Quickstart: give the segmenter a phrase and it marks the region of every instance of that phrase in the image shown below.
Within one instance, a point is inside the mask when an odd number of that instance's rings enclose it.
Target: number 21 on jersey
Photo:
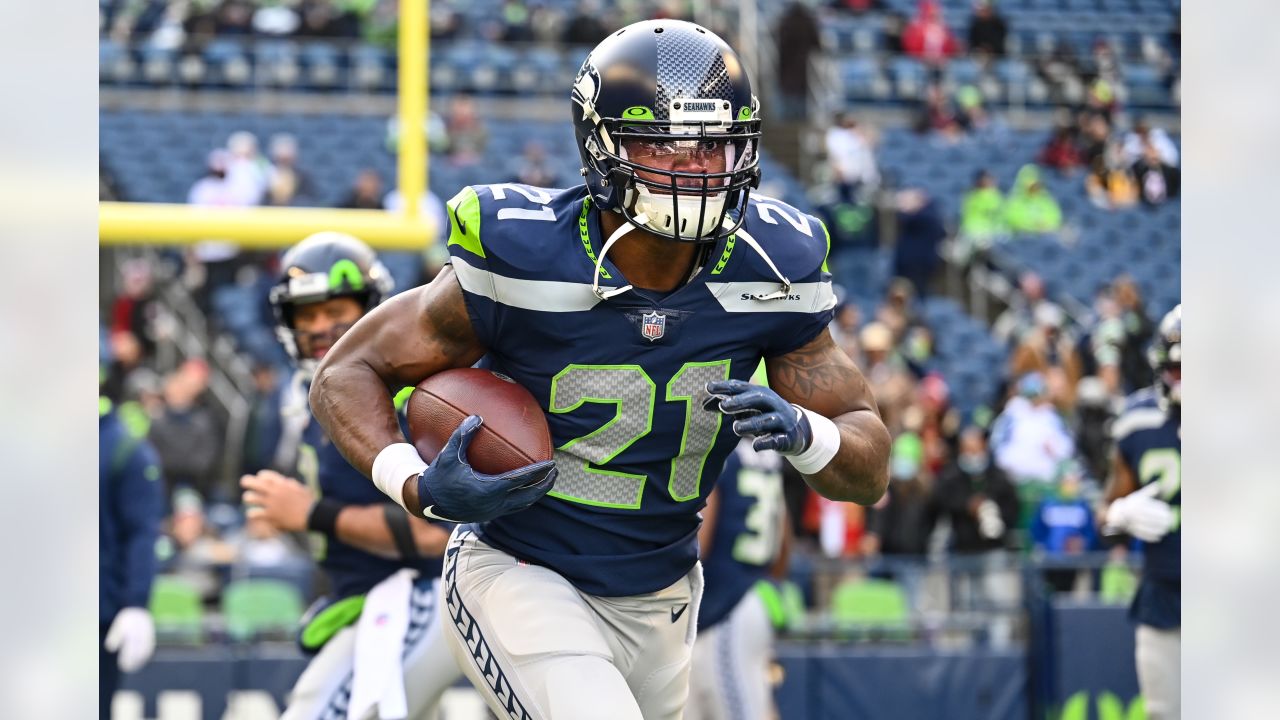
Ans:
[[[550,413],[569,413],[586,403],[612,404],[615,408],[613,417],[591,433],[565,443],[555,453],[559,476],[555,489],[548,494],[562,499],[594,506],[639,510],[647,476],[607,469],[603,467],[650,432],[659,390],[647,373],[638,365],[574,365],[567,367],[553,378],[550,395]],[[683,403],[685,420],[679,453],[671,460],[667,489],[673,500],[680,502],[698,498],[706,460],[720,431],[722,416],[717,412],[703,412],[700,406],[706,382],[729,378],[730,360],[686,363],[671,379],[663,390],[663,402]]]

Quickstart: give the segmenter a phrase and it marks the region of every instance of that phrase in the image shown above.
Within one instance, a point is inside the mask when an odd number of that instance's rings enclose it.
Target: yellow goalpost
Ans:
[[[332,230],[350,233],[379,249],[422,250],[436,239],[436,230],[431,219],[422,216],[421,200],[427,181],[427,156],[423,125],[427,114],[428,42],[428,0],[401,0],[398,36],[398,114],[401,131],[398,155],[398,186],[405,205],[401,212],[315,208],[264,207],[250,208],[206,208],[164,203],[99,202],[99,236],[101,245],[181,245],[212,239],[233,242],[244,248],[262,249],[286,247],[317,231]]]

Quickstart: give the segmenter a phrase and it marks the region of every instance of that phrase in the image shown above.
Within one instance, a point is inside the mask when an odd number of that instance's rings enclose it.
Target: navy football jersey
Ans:
[[[1180,407],[1163,404],[1154,388],[1147,388],[1129,397],[1125,410],[1112,426],[1119,454],[1133,472],[1139,487],[1159,482],[1160,489],[1157,497],[1171,504],[1176,518],[1174,528],[1157,543],[1143,543],[1144,563],[1141,584],[1131,609],[1131,615],[1139,622],[1161,628],[1180,627],[1181,497],[1181,440]]]
[[[814,339],[830,322],[835,300],[826,266],[828,239],[820,221],[776,200],[753,197],[742,229],[712,247],[706,263],[685,285],[667,294],[631,289],[604,299],[592,289],[595,262],[604,242],[585,186],[560,191],[505,183],[465,188],[449,202],[451,230],[448,246],[476,336],[488,350],[490,367],[526,387],[546,410],[560,475],[552,492],[530,508],[477,526],[483,540],[520,559],[557,570],[583,592],[606,596],[626,596],[661,590],[686,574],[697,560],[697,515],[737,438],[719,413],[701,409],[707,381],[728,378],[748,380],[763,358],[789,353]],[[743,238],[752,237],[792,285],[784,298],[754,299],[780,290],[778,277]],[[599,279],[603,291],[625,287],[627,282],[606,256]]]
[[[710,550],[703,550],[705,588],[698,618],[698,631],[712,627],[725,619],[756,582],[766,577],[770,566],[776,558],[781,544],[783,501],[782,456],[773,451],[755,452],[748,440],[742,440],[727,460],[717,484],[719,501]]]
[[[322,496],[348,504],[365,505],[381,505],[389,502],[388,498],[367,478],[349,464],[325,433],[319,422],[309,417],[298,451],[296,470],[298,476]],[[442,558],[423,558],[415,563],[379,556],[342,542],[335,537],[323,536],[318,560],[330,578],[334,598],[343,598],[368,592],[371,588],[403,567],[417,568],[421,577],[429,578],[438,577],[442,569]]]

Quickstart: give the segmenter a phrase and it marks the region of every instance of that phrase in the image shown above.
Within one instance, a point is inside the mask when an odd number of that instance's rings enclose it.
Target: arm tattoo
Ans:
[[[841,353],[825,334],[826,342],[818,340],[786,355],[776,358],[770,370],[777,375],[775,382],[786,389],[793,402],[817,410],[809,404],[819,401],[829,401],[835,397],[843,397],[851,395],[868,395],[865,380],[851,362],[839,362],[831,356],[833,351]]]

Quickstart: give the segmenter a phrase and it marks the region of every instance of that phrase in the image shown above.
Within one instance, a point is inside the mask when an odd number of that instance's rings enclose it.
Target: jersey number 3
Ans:
[[[614,404],[614,416],[594,431],[562,445],[554,454],[560,475],[550,495],[566,500],[596,506],[625,509],[640,509],[646,475],[620,472],[603,467],[651,431],[658,387],[645,371],[637,365],[569,365],[553,378],[550,395],[550,413],[569,413],[586,403]],[[665,401],[683,403],[685,407],[685,421],[679,454],[672,458],[667,491],[676,502],[698,498],[706,459],[720,430],[722,415],[717,412],[702,412],[701,407],[706,382],[728,378],[730,360],[686,363],[672,378],[665,388]]]

